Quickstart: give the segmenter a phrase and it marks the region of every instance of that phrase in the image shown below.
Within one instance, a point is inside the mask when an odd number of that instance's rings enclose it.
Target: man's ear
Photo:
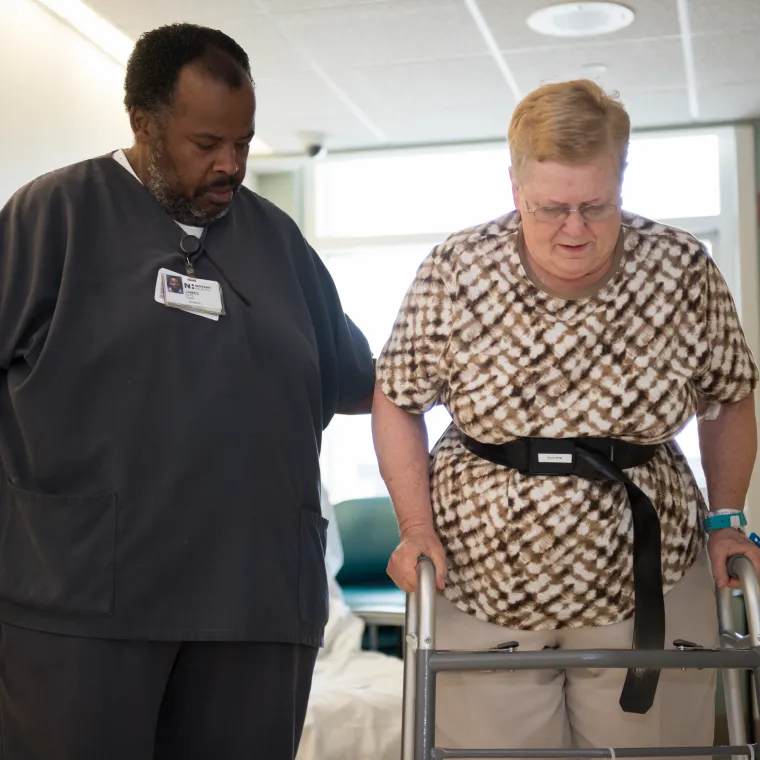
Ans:
[[[155,135],[157,126],[155,117],[140,107],[135,107],[130,110],[129,115],[130,123],[135,139],[136,143],[148,143]]]

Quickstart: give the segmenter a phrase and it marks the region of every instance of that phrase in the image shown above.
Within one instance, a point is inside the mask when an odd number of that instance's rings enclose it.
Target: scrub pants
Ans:
[[[250,760],[294,760],[303,727],[317,649],[301,645],[215,642],[139,642],[81,638],[32,631],[0,623],[0,757],[4,760]]]
[[[711,746],[714,741],[716,670],[662,670],[654,705],[646,715],[624,713],[618,704],[626,672],[622,669],[598,670],[576,669],[492,673],[442,673],[437,676],[436,746],[455,748],[521,748],[683,746]],[[519,651],[544,649],[631,648],[633,620],[609,626],[558,631],[524,632],[482,622],[462,612],[439,596],[437,600],[436,649],[488,649],[510,640],[519,641]],[[707,555],[704,551],[695,564],[665,597],[666,625],[666,647],[679,638],[711,648],[718,645],[718,626],[714,587]]]

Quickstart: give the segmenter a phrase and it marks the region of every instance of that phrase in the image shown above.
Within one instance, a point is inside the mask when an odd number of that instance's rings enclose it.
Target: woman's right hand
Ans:
[[[387,573],[396,585],[406,593],[416,591],[418,583],[417,568],[418,560],[421,555],[427,556],[432,560],[436,573],[436,582],[438,589],[443,589],[446,573],[446,559],[443,547],[434,530],[432,527],[415,527],[402,531],[400,543],[391,556],[387,569]]]

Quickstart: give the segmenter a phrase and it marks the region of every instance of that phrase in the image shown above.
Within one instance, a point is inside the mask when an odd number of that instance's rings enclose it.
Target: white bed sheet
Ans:
[[[400,760],[403,665],[402,660],[381,653],[361,651],[364,623],[352,614],[343,601],[337,584],[332,585],[330,618],[325,634],[325,647],[318,656],[308,710],[297,760]]]

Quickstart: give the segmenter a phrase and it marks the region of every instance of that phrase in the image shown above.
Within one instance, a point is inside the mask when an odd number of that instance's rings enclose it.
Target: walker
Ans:
[[[749,669],[755,695],[760,702],[760,584],[751,562],[744,556],[733,556],[728,563],[729,574],[740,581],[746,613],[748,635],[739,635],[735,630],[731,588],[716,589],[721,645],[716,649],[706,649],[685,641],[672,641],[673,649],[657,650],[611,649],[516,651],[517,646],[487,651],[445,651],[435,649],[435,571],[430,558],[421,557],[418,566],[418,590],[409,594],[406,601],[402,735],[402,760],[442,760],[451,758],[620,758],[711,756],[755,759],[758,743],[748,743],[740,671]],[[435,746],[436,674],[445,671],[508,671],[542,669],[571,669],[575,667],[594,668],[718,669],[721,673],[725,699],[730,745],[710,747],[511,749],[454,749]]]

